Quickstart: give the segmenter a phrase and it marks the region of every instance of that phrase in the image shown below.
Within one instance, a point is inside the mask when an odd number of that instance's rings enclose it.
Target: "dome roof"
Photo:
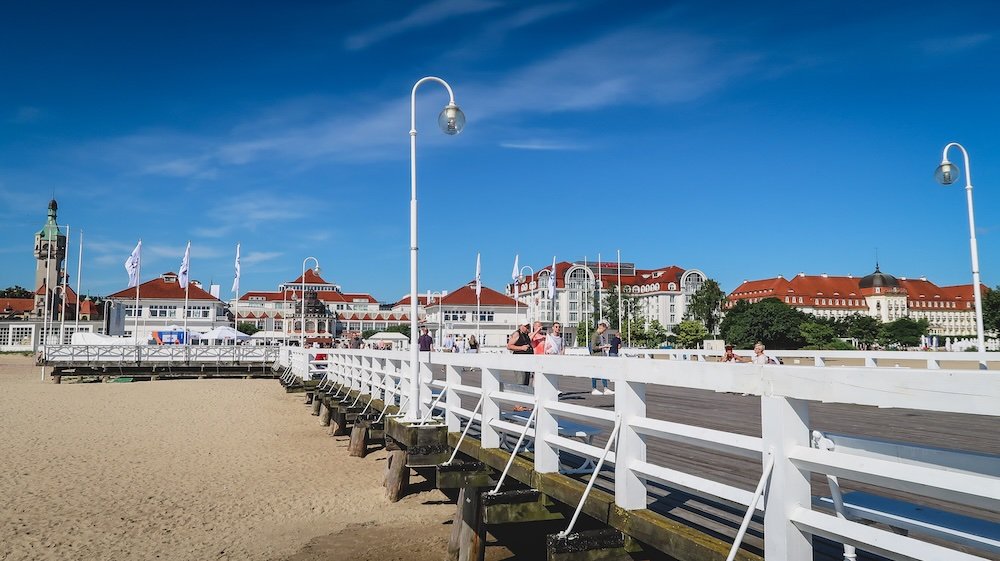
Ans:
[[[884,287],[890,287],[899,288],[899,281],[893,276],[880,271],[878,264],[877,264],[874,272],[860,279],[859,283],[859,287],[863,289],[867,288]]]

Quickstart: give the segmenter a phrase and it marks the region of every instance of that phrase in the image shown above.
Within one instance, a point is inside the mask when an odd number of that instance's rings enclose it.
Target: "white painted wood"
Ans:
[[[538,410],[535,422],[536,441],[534,465],[536,470],[540,473],[553,473],[559,471],[560,465],[558,449],[546,442],[546,437],[559,435],[558,420],[552,412],[552,407],[558,405],[559,387],[559,376],[537,371],[535,379],[535,396],[537,401],[536,406]]]
[[[640,434],[664,439],[670,441],[693,445],[723,453],[760,460],[762,452],[762,442],[760,438],[678,423],[641,417],[635,417],[630,423],[634,430]]]
[[[803,532],[824,537],[839,542],[853,545],[859,549],[875,553],[890,559],[902,561],[983,561],[985,558],[913,539],[874,527],[853,522],[806,508],[799,508],[789,513],[791,522]]]
[[[774,463],[770,484],[765,496],[764,532],[766,536],[764,558],[791,561],[811,561],[813,557],[811,534],[800,529],[791,522],[791,513],[798,509],[811,507],[810,472],[792,463],[791,456],[792,452],[804,447],[808,448],[810,440],[808,406],[807,402],[780,397],[761,397],[762,434],[765,445],[773,455]]]
[[[449,432],[457,432],[461,431],[461,418],[456,415],[453,410],[453,405],[460,404],[460,393],[453,388],[461,385],[461,368],[453,365],[446,365],[446,377],[448,390],[445,397],[446,401],[445,406],[446,411],[445,420]]]
[[[491,421],[500,419],[500,403],[492,396],[500,392],[501,383],[499,370],[484,368],[481,373],[482,391],[485,396],[482,408],[483,418]],[[500,432],[489,423],[483,423],[481,435],[481,445],[485,448],[496,448],[500,447],[501,437]]]
[[[646,384],[631,382],[620,382],[615,387],[615,411],[620,412],[620,423],[617,445],[615,450],[618,460],[615,464],[615,500],[617,505],[627,510],[646,509],[646,483],[641,474],[630,468],[633,464],[646,462],[646,444],[645,435],[637,431],[630,423],[646,419]]]

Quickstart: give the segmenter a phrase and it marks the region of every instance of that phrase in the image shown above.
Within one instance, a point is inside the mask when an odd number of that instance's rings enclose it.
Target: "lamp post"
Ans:
[[[968,152],[960,143],[952,142],[943,147],[942,161],[935,172],[935,177],[939,183],[946,186],[954,183],[961,174],[961,168],[951,163],[948,159],[948,151],[953,147],[957,148],[962,152],[966,173],[966,184],[965,188],[967,201],[970,233],[970,247],[972,267],[974,299],[977,329],[977,348],[980,353],[985,353],[985,343],[980,282],[978,251],[975,230],[973,202],[973,187],[971,179],[971,171]],[[980,361],[980,369],[986,369],[985,358]]]
[[[411,186],[410,217],[410,279],[411,315],[410,319],[411,337],[410,360],[411,374],[408,401],[409,405],[405,416],[406,420],[414,421],[420,417],[419,408],[419,383],[418,308],[418,285],[417,281],[418,261],[417,228],[417,189],[416,166],[416,92],[421,85],[427,82],[438,82],[448,91],[449,102],[439,115],[438,124],[447,135],[455,135],[461,132],[466,122],[465,115],[455,103],[453,91],[449,84],[440,78],[430,76],[419,79],[414,85],[411,92],[410,164]]]
[[[315,257],[309,256],[303,260],[302,266],[301,287],[301,299],[302,321],[300,336],[300,348],[305,348],[305,331],[306,323],[305,304],[306,300],[305,295],[305,281],[306,263],[311,259],[316,263],[314,271],[317,275],[320,273],[320,266],[318,261]]]
[[[523,265],[519,271],[520,277],[518,280],[519,284],[523,282],[525,278],[524,271],[526,268],[529,272],[529,278],[534,276],[534,271],[532,267],[528,265]],[[527,304],[526,316],[526,320],[530,321],[531,317],[532,308],[531,303],[534,297],[529,297]],[[519,326],[515,324],[514,330],[516,331]],[[515,322],[517,323],[519,320],[515,316]]]

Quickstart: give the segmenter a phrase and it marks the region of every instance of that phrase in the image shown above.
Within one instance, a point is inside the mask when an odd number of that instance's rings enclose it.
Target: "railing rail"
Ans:
[[[461,432],[463,424],[479,420],[481,446],[499,448],[509,435],[525,434],[534,439],[533,462],[537,472],[548,473],[560,470],[559,450],[596,460],[605,455],[602,447],[560,435],[560,421],[582,422],[606,431],[621,417],[619,440],[605,460],[614,466],[614,495],[617,506],[630,510],[646,508],[651,481],[746,508],[751,505],[764,512],[765,557],[802,561],[813,558],[812,535],[827,536],[894,559],[977,559],[972,555],[846,520],[812,509],[811,473],[831,475],[994,512],[1000,510],[1000,474],[972,475],[939,469],[876,462],[810,447],[809,403],[836,403],[1000,418],[1000,375],[973,369],[983,355],[991,362],[1000,362],[1000,353],[845,353],[845,358],[861,359],[864,365],[829,367],[839,352],[794,351],[768,355],[812,358],[812,364],[793,366],[717,363],[705,359],[714,353],[705,351],[669,351],[669,360],[649,360],[658,351],[642,356],[607,359],[585,356],[543,356],[500,354],[419,353],[420,419],[432,406],[432,390],[444,392],[436,407],[445,411],[445,422],[451,432]],[[660,386],[760,396],[760,436],[751,436],[647,417],[647,388]],[[321,349],[328,359],[316,362],[314,348],[282,350],[282,360],[291,360],[295,371],[308,376],[308,362],[326,363],[325,376],[332,381],[400,405],[410,383],[410,355],[404,351]],[[647,455],[647,445],[654,441],[682,444],[756,461],[762,474],[765,463],[773,466],[764,500],[757,504],[755,490],[716,480],[702,470],[685,471],[658,464]],[[569,379],[608,378],[616,384],[613,410],[559,401],[559,386]],[[514,404],[534,407],[535,423],[525,431],[525,425],[500,415]],[[515,379],[525,372],[535,373],[534,395],[509,390],[503,381]],[[877,367],[902,358],[936,362],[935,366],[920,368]],[[968,370],[941,368],[942,363],[968,364]],[[464,378],[471,371],[481,374],[478,386]],[[473,413],[471,402],[483,398],[479,414]],[[933,551],[933,555],[910,556],[913,551]]]
[[[142,345],[137,346],[117,345],[48,345],[43,348],[43,360],[49,364],[65,364],[122,366],[167,363],[182,365],[189,364],[209,364],[218,365],[237,364],[242,365],[271,364],[278,360],[283,349],[274,346],[226,345]]]

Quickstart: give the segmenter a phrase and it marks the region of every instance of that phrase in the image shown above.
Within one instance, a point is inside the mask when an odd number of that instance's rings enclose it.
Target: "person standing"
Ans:
[[[479,348],[479,344],[477,339],[476,339],[475,335],[470,335],[468,339],[468,351],[466,352],[473,353],[478,353]]]
[[[445,338],[443,342],[443,347],[442,352],[454,352],[455,342],[454,337],[450,332]]]
[[[765,347],[762,342],[757,342],[754,346],[754,355],[751,359],[752,364],[765,364],[780,365],[781,363],[775,358],[769,356],[764,353]]]
[[[559,355],[564,354],[564,343],[561,330],[561,324],[557,322],[552,324],[552,332],[546,336],[544,346],[544,354],[549,355]]]
[[[529,334],[534,355],[535,354],[544,354],[544,347],[546,339],[546,331],[542,321],[536,321],[533,324],[533,328]]]
[[[526,323],[519,326],[518,330],[511,334],[508,340],[507,347],[513,354],[533,354],[533,350],[529,333],[530,324]],[[531,372],[524,372],[522,385],[530,385],[531,379]]]
[[[610,324],[603,319],[598,322],[597,327],[592,335],[588,346],[591,356],[605,356],[609,348],[608,339],[606,333]],[[599,390],[597,387],[598,378],[591,378],[592,388],[591,395],[605,395],[612,391],[608,387],[608,379],[602,379],[604,391]]]
[[[421,334],[418,340],[418,347],[419,351],[425,351],[429,352],[434,350],[433,347],[433,339],[428,333],[428,329],[425,327],[420,330]]]

